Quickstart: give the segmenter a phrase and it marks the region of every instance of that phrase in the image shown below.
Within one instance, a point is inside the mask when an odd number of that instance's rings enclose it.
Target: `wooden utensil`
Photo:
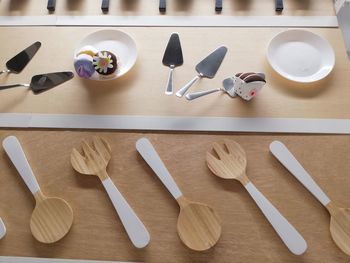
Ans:
[[[8,136],[3,141],[3,148],[16,168],[23,180],[34,196],[36,201],[36,205],[31,217],[30,224],[30,228],[33,235],[38,241],[45,243],[53,243],[63,238],[67,234],[71,227],[73,222],[73,213],[71,208],[67,202],[61,198],[51,197],[46,197],[41,191],[36,179],[17,138],[13,136]]]
[[[307,248],[307,244],[301,235],[297,231],[269,201],[253,184],[249,179],[246,174],[247,159],[244,151],[240,145],[233,141],[229,141],[225,140],[224,146],[214,142],[213,149],[218,157],[214,156],[212,153],[208,152],[206,158],[208,167],[215,175],[224,179],[236,179],[243,185],[254,200],[267,219],[273,227],[284,243],[293,254],[299,255],[305,252]]]
[[[6,232],[6,228],[4,223],[2,219],[0,217],[0,239],[1,239],[5,236]]]
[[[71,163],[74,169],[81,174],[98,176],[101,181],[121,221],[130,239],[136,248],[143,248],[150,242],[150,236],[146,228],[133,210],[116,187],[108,175],[106,170],[108,163],[111,158],[111,149],[108,143],[100,137],[93,137],[92,142],[92,147],[90,147],[86,141],[81,142],[84,156],[79,153],[76,149],[73,149],[71,155]]]
[[[341,208],[336,206],[321,189],[288,149],[284,144],[278,141],[275,141],[270,144],[270,151],[291,173],[301,183],[326,207],[329,212],[331,216],[330,225],[330,229],[331,235],[334,241],[342,251],[348,255],[350,255],[350,208]]]
[[[219,217],[212,208],[205,204],[193,202],[185,198],[168,171],[164,164],[148,139],[142,138],[136,142],[136,147],[139,153],[152,169],[178,203],[180,207],[180,212],[177,224],[177,228],[179,236],[183,243],[190,248],[197,251],[204,251],[214,246],[217,242],[221,234],[221,226]]]

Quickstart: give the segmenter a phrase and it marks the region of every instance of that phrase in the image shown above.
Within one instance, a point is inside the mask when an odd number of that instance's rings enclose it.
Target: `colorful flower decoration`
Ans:
[[[106,51],[101,51],[94,55],[93,57],[93,65],[94,67],[97,72],[104,75],[108,75],[112,73],[116,70],[117,64],[116,65],[117,61],[116,56],[110,52]]]

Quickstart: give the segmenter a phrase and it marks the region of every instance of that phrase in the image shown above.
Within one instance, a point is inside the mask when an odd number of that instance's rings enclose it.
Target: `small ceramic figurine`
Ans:
[[[80,77],[89,79],[93,77],[93,79],[98,79],[100,75],[103,78],[107,78],[116,74],[117,70],[118,63],[116,55],[109,51],[105,50],[100,51],[95,48],[91,46],[85,46],[80,49],[77,53],[75,57],[74,64],[75,69],[77,73]]]
[[[246,73],[239,73],[232,77],[226,78],[223,82],[223,88],[219,88],[205,91],[201,91],[193,93],[187,94],[186,97],[187,100],[192,100],[220,91],[227,93],[230,97],[234,97],[238,96],[247,101],[248,101],[255,97],[260,91],[266,83],[265,74],[261,73],[248,72]]]
[[[114,73],[116,71],[117,67],[117,60],[116,56],[112,53],[108,51],[101,51],[99,52],[93,56],[93,65],[95,69],[99,74],[106,75],[110,75]]]

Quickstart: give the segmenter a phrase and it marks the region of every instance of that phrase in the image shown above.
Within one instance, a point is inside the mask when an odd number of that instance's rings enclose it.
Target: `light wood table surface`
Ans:
[[[0,150],[0,214],[7,225],[8,231],[7,235],[0,243],[0,255],[95,259],[104,260],[122,260],[156,262],[277,262],[292,263],[349,262],[349,257],[342,253],[332,241],[329,231],[329,216],[326,210],[293,176],[289,174],[269,152],[269,144],[276,139],[284,142],[329,196],[340,206],[350,207],[350,163],[346,161],[350,151],[349,136],[305,136],[222,134],[173,134],[61,131],[25,131],[1,130],[0,135],[1,142],[7,135],[15,135],[19,139],[45,195],[62,197],[71,204],[75,217],[71,232],[61,241],[50,246],[39,243],[32,237],[29,227],[29,221],[35,201],[4,152]],[[144,136],[150,139],[184,194],[192,200],[203,202],[213,206],[221,216],[223,228],[222,237],[214,248],[204,253],[193,252],[182,244],[176,232],[176,223],[179,210],[176,202],[167,191],[136,151],[135,146],[136,140]],[[240,143],[247,153],[248,163],[247,172],[252,181],[301,233],[308,243],[308,250],[303,256],[294,256],[286,248],[243,187],[238,182],[219,179],[212,175],[205,163],[205,152],[211,148],[213,142],[225,139],[231,139]],[[93,135],[101,136],[112,145],[112,157],[108,169],[111,178],[147,227],[151,235],[151,242],[147,248],[138,251],[132,246],[102,186],[97,178],[76,173],[70,165],[70,153],[73,147],[79,147],[82,139],[88,139]]]
[[[266,55],[268,43],[276,34],[285,30],[284,28],[120,28],[134,38],[138,49],[138,58],[134,67],[124,76],[112,81],[100,82],[82,79],[78,77],[56,88],[37,96],[22,87],[0,91],[0,112],[31,113],[84,114],[133,115],[162,116],[201,116],[242,117],[323,118],[350,118],[348,83],[350,82],[350,64],[347,57],[340,29],[308,29],[327,39],[335,51],[336,64],[332,73],[323,80],[312,84],[302,85],[286,80],[273,71],[267,62]],[[42,47],[21,74],[1,74],[0,83],[29,83],[32,76],[41,73],[69,70],[74,71],[73,58],[75,47],[85,36],[100,29],[97,28],[53,27],[42,27],[26,28],[17,27],[13,28],[0,28],[2,38],[10,40],[2,42],[2,51],[0,55],[0,61],[5,61],[25,47],[38,40],[42,41]],[[191,88],[191,92],[221,87],[222,80],[239,72],[266,72],[267,84],[257,97],[248,102],[238,98],[233,99],[224,93],[218,93],[190,102],[183,98],[164,95],[166,81],[168,76],[169,68],[162,65],[161,60],[169,37],[174,30],[178,32],[181,39],[185,64],[174,71],[174,90],[177,90],[196,75],[195,65],[219,45],[226,45],[229,51],[214,80],[204,79]]]
[[[30,216],[34,207],[34,200],[3,150],[0,151],[0,215],[7,225],[8,234],[0,242],[0,255],[13,256],[157,262],[263,262],[290,263],[349,262],[349,257],[342,253],[332,241],[329,231],[329,216],[325,208],[273,158],[268,149],[270,142],[277,139],[285,143],[335,203],[350,208],[350,163],[346,161],[350,151],[350,136],[255,134],[154,133],[93,131],[19,130],[1,129],[0,142],[8,135],[18,136],[45,195],[62,197],[71,204],[75,217],[72,231],[60,242],[50,245],[41,244],[32,237],[29,227]],[[279,28],[215,28],[121,28],[137,41],[139,52],[139,58],[134,68],[124,78],[101,84],[76,78],[60,87],[38,97],[23,89],[6,90],[0,93],[0,112],[39,113],[63,113],[186,116],[278,117],[321,118],[350,118],[348,83],[350,67],[346,59],[345,49],[339,29],[309,29],[329,40],[336,53],[336,67],[330,76],[316,85],[303,86],[290,83],[273,72],[266,62],[265,51],[270,38],[285,29]],[[215,80],[203,80],[193,91],[220,86],[222,79],[240,71],[266,71],[269,83],[259,96],[247,104],[238,99],[233,100],[223,95],[212,95],[192,103],[163,95],[168,69],[160,63],[167,40],[173,31],[180,32],[186,63],[175,71],[175,86],[179,87],[195,75],[194,66],[203,57],[221,43],[227,45],[230,50]],[[142,136],[149,138],[183,192],[193,200],[206,203],[214,207],[222,218],[223,231],[221,239],[213,249],[203,253],[191,251],[181,243],[176,231],[176,224],[179,207],[136,151],[134,142]],[[205,164],[205,154],[214,141],[230,138],[240,143],[246,151],[248,159],[248,175],[261,191],[301,233],[308,243],[309,248],[303,256],[294,256],[286,248],[243,187],[237,182],[219,179],[213,176]],[[3,40],[0,61],[4,62],[26,46],[37,40],[42,41],[43,46],[21,75],[0,76],[0,83],[29,82],[32,75],[50,71],[73,70],[72,59],[74,47],[78,41],[99,28],[15,28],[0,28]],[[82,139],[87,139],[95,134],[104,138],[112,145],[112,159],[107,169],[111,177],[151,233],[151,244],[140,251],[132,246],[103,188],[97,178],[77,174],[70,165],[70,153],[73,147],[79,147]],[[274,15],[274,0],[233,1],[225,0],[222,15]],[[298,15],[325,16],[334,15],[333,0],[285,1],[284,15]],[[0,0],[0,15],[47,15],[46,0]],[[109,15],[158,15],[158,0],[115,1],[111,0]],[[189,1],[168,1],[167,15],[214,15],[214,1],[193,0]],[[101,2],[93,0],[80,1],[58,0],[55,15],[99,15]]]
[[[222,15],[256,15],[260,16],[271,15],[275,15],[275,0],[252,0],[248,1],[236,0],[223,0],[223,6]],[[302,16],[306,15],[317,16],[325,16],[334,15],[334,9],[333,0],[310,0],[306,1],[290,0],[284,0],[285,8],[282,15],[297,15]],[[160,14],[158,8],[159,0],[110,0],[109,15],[135,15],[152,16]],[[167,10],[166,15],[199,15],[203,16],[218,15],[215,11],[215,0],[167,0]],[[47,0],[0,0],[0,15],[45,15],[50,14],[46,8],[47,4]],[[100,0],[57,0],[55,15],[97,15],[102,14]]]

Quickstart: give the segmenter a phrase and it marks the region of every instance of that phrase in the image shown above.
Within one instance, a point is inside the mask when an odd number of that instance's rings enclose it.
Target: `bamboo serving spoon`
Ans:
[[[331,216],[330,225],[330,229],[331,235],[334,241],[337,245],[345,254],[350,255],[350,208],[341,208],[336,206],[321,189],[288,149],[284,144],[278,141],[275,141],[270,144],[270,150],[273,155],[280,161],[282,165],[286,167],[289,172],[296,177],[298,181],[306,187],[314,196],[318,200],[326,207],[329,212]]]
[[[133,210],[116,187],[108,175],[106,170],[108,163],[111,158],[111,149],[108,143],[100,137],[93,137],[92,142],[92,147],[90,147],[86,141],[81,142],[84,156],[79,153],[76,149],[73,149],[71,155],[71,163],[74,169],[81,174],[98,176],[101,181],[125,229],[131,241],[135,247],[140,248],[146,247],[150,240],[150,236],[146,228]]]
[[[224,179],[234,179],[239,181],[246,189],[277,233],[284,243],[293,254],[300,255],[306,251],[307,247],[306,241],[303,238],[298,232],[269,201],[253,184],[246,175],[246,171],[247,161],[245,152],[239,144],[233,141],[229,141],[225,140],[223,147],[217,143],[214,143],[213,148],[219,158],[218,158],[208,151],[206,158],[208,167],[215,175]]]
[[[177,228],[179,236],[183,243],[191,249],[198,251],[204,251],[214,246],[217,242],[221,234],[221,226],[219,217],[212,208],[205,204],[191,201],[185,198],[168,171],[164,164],[148,139],[144,138],[140,138],[136,143],[137,150],[143,158],[145,160],[178,203],[180,207],[180,212],[177,224]]]
[[[37,181],[23,151],[23,150],[17,138],[13,136],[8,136],[3,141],[3,147],[5,151],[14,165],[27,186],[33,194],[36,201],[36,205],[31,217],[30,224],[30,228],[33,235],[37,240],[43,243],[53,243],[63,238],[69,231],[73,222],[73,213],[71,208],[67,202],[61,198],[51,197],[46,197],[41,191]]]

